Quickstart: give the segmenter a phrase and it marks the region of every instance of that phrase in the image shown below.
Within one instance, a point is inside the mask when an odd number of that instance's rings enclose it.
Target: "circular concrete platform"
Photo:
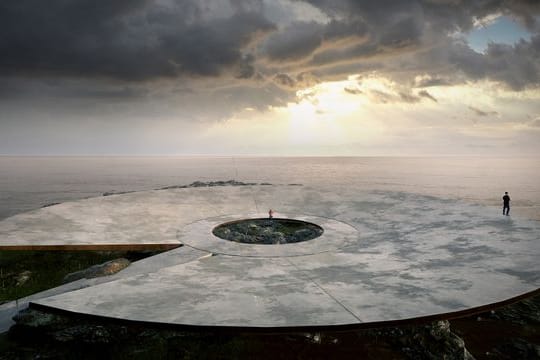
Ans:
[[[194,188],[140,192],[62,204],[13,217],[0,222],[0,243],[3,248],[22,246],[158,245],[183,246],[144,261],[152,266],[128,268],[109,282],[35,301],[32,306],[125,320],[191,326],[209,326],[275,329],[286,328],[358,326],[428,318],[443,318],[463,314],[537,290],[540,286],[540,224],[534,221],[501,216],[498,210],[463,202],[400,192],[360,192],[356,189],[319,189],[297,186],[241,186],[233,187]],[[306,242],[276,245],[254,245],[230,242],[213,236],[212,229],[216,224],[247,217],[264,217],[270,208],[277,210],[276,216],[306,220],[324,228],[323,236]]]

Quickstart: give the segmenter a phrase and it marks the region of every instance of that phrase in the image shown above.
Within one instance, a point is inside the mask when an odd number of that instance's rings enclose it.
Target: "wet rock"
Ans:
[[[295,231],[293,236],[296,242],[299,242],[316,237],[318,235],[314,230],[310,229],[301,229],[296,231]]]
[[[472,317],[453,320],[452,324],[473,350],[489,359],[540,359],[538,336],[540,329],[540,296],[536,295],[511,304]]]
[[[540,296],[535,296],[501,308],[494,311],[488,312],[481,314],[481,317],[486,319],[501,320],[508,321],[518,325],[533,324],[540,324]]]
[[[108,191],[110,192],[106,192],[102,193],[102,197],[103,196],[119,195],[124,194],[132,193],[135,191]]]
[[[372,360],[384,358],[393,359],[422,359],[471,360],[472,358],[458,337],[451,332],[448,322],[443,321],[421,326],[410,326],[332,333],[325,332],[278,334],[220,334],[199,331],[192,333],[178,330],[155,328],[138,325],[126,325],[99,319],[62,314],[52,314],[31,308],[19,313],[14,319],[16,323],[10,330],[10,339],[15,342],[10,350],[14,354],[11,358],[18,359],[22,353],[25,358],[118,358],[120,354],[122,358],[224,358],[247,359],[258,358],[265,359],[288,358],[364,358]],[[525,344],[515,343],[510,350],[516,351],[516,358],[526,358],[534,355],[535,348]]]
[[[227,186],[244,186],[257,185],[257,183],[247,183],[239,181],[233,180],[226,181],[212,181],[206,182],[200,181],[196,181],[188,185],[176,185],[168,186],[158,189],[161,190],[173,189],[190,188],[204,187]]]
[[[260,233],[261,233],[261,229],[255,224],[250,224],[247,226],[246,233],[249,235],[256,235]]]
[[[92,278],[111,275],[116,273],[120,271],[130,265],[130,261],[124,258],[119,258],[106,262],[102,264],[95,265],[87,269],[68,274],[63,278],[63,283],[66,283],[74,281],[85,278]]]
[[[30,280],[32,273],[31,271],[26,270],[17,275],[16,279],[16,286],[18,287],[23,285]]]
[[[105,326],[82,323],[78,325],[65,328],[51,333],[52,339],[59,342],[73,342],[78,341],[90,344],[110,344],[114,339],[114,337],[109,329]]]
[[[23,327],[31,329],[36,329],[38,328],[50,330],[51,329],[56,329],[61,327],[68,322],[63,318],[51,313],[43,312],[28,308],[21,311],[16,314],[13,319],[19,327]]]
[[[213,230],[214,235],[227,240],[238,242],[258,244],[282,244],[299,242],[314,239],[322,234],[322,229],[312,224],[296,220],[286,219],[248,219],[233,223],[220,225]]]
[[[540,359],[540,345],[530,343],[523,339],[516,338],[505,342],[496,347],[492,353],[491,352],[492,357],[503,359]]]
[[[370,335],[376,338],[383,338],[395,347],[408,358],[413,359],[430,359],[434,360],[438,359],[455,360],[473,360],[474,358],[466,348],[464,340],[452,332],[448,321],[437,321],[427,325],[392,328],[386,328],[375,330]]]
[[[52,349],[57,350],[67,343],[71,345],[76,344],[76,350],[80,346],[93,346],[97,345],[101,346],[114,344],[115,342],[129,339],[126,327],[119,325],[103,323],[59,314],[51,313],[31,308],[20,311],[13,319],[16,324],[10,328],[9,333],[11,339],[26,346],[37,346],[36,353],[39,355],[49,354]],[[64,358],[62,356],[53,358]]]
[[[245,242],[245,241],[250,239],[251,238],[247,238],[247,240],[245,235],[241,233],[236,231],[232,231],[230,236],[230,240],[237,242]]]
[[[55,205],[59,205],[61,203],[57,202],[51,202],[53,203],[48,203],[41,206],[43,208],[50,207]]]
[[[271,237],[271,243],[274,244],[284,244],[288,241],[285,238],[284,234],[283,234],[279,232],[274,232]]]

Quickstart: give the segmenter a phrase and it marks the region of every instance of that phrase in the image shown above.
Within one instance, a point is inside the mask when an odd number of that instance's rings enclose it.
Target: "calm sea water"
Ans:
[[[540,220],[540,158],[430,157],[420,158],[386,157],[60,157],[5,157],[0,157],[0,219],[22,212],[42,207],[46,204],[99,196],[104,192],[154,189],[166,186],[187,184],[198,180],[205,181],[233,179],[248,182],[266,182],[277,184],[300,183],[306,185],[333,187],[338,191],[341,186],[356,188],[360,191],[379,190],[406,191],[451,198],[457,198],[494,207],[500,205],[503,192],[508,191],[512,198],[512,213],[518,215]]]

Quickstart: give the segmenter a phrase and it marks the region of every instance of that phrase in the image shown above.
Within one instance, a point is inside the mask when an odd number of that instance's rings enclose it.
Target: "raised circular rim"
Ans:
[[[256,244],[240,243],[220,238],[213,234],[212,229],[221,224],[247,218],[261,218],[261,214],[240,214],[238,215],[226,215],[199,220],[186,225],[177,231],[177,240],[183,245],[215,254],[238,256],[263,257],[282,257],[308,255],[336,250],[358,242],[362,235],[351,225],[334,219],[302,214],[281,214],[280,218],[297,220],[312,223],[324,229],[321,236],[307,241],[283,244]]]
[[[317,228],[321,232],[314,237],[308,238],[303,240],[290,242],[286,242],[279,245],[285,245],[295,243],[299,243],[313,240],[323,235],[324,233],[324,228],[314,223],[306,221],[296,219],[286,218],[264,218],[259,217],[255,218],[247,218],[223,223],[218,225],[212,229],[212,234],[217,237],[226,240],[234,242],[250,244],[251,245],[273,245],[269,243],[253,242],[236,241],[231,239],[228,239],[220,236],[215,233],[216,229],[230,225],[238,224],[243,222],[256,221],[258,220],[263,221],[269,221],[284,222],[304,224],[312,226]]]

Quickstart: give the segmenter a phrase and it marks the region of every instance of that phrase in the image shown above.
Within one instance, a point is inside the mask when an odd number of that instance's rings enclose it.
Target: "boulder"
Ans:
[[[17,275],[16,280],[16,286],[18,287],[24,285],[30,278],[33,272],[26,270]]]
[[[119,258],[106,262],[102,264],[95,265],[89,268],[66,275],[63,280],[63,283],[66,283],[74,281],[85,278],[92,278],[111,275],[116,273],[120,271],[130,265],[130,261],[124,258]]]

